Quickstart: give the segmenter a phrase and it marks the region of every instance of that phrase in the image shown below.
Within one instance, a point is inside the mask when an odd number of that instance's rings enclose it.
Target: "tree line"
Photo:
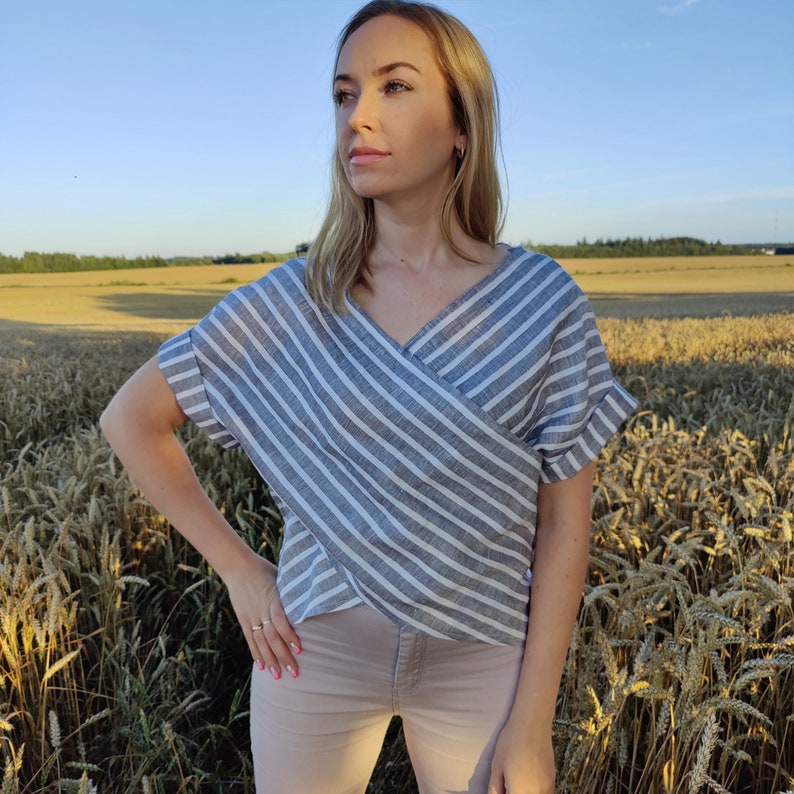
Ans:
[[[136,268],[160,268],[169,266],[169,261],[159,256],[139,257],[132,259],[110,256],[79,256],[67,253],[50,253],[26,252],[20,257],[16,257],[0,254],[0,273],[47,273],[104,270],[116,270]]]
[[[756,253],[752,246],[723,244],[719,241],[710,243],[698,238],[688,237],[658,238],[627,237],[623,239],[598,239],[594,242],[588,242],[586,238],[577,241],[575,245],[543,244],[535,244],[528,242],[524,244],[529,249],[546,254],[554,258],[581,258],[640,257],[742,255]]]
[[[280,262],[289,257],[288,254],[281,255],[264,252],[265,253],[248,254],[244,255],[239,253],[231,254],[227,254],[223,256],[214,258],[211,261],[215,264],[251,264]]]
[[[158,256],[143,256],[132,258],[121,256],[79,256],[74,254],[58,252],[53,253],[25,252],[21,257],[17,257],[0,254],[0,273],[52,273],[115,270],[125,270],[137,268],[158,268],[194,265],[278,262],[288,258],[289,254],[282,255],[267,253],[243,255],[239,254],[230,254],[220,257],[178,257],[169,259]]]
[[[275,254],[268,252],[249,254],[234,253],[218,257],[179,257],[171,259],[155,256],[128,258],[121,256],[82,256],[66,253],[25,252],[21,258],[0,254],[0,273],[49,273],[100,270],[120,270],[136,268],[159,268],[173,266],[213,264],[248,264],[280,262],[294,254]],[[558,258],[634,257],[734,255],[743,255],[756,252],[751,246],[710,243],[691,237],[659,238],[628,237],[623,239],[599,239],[590,243],[584,238],[571,245],[523,243],[527,248]],[[304,254],[309,247],[309,243],[302,243],[296,247],[298,254]]]

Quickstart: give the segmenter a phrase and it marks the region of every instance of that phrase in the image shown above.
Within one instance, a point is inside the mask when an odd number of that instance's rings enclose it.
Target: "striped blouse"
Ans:
[[[482,280],[458,298],[401,347],[350,300],[347,315],[333,314],[310,299],[305,284],[305,260],[295,259],[229,294],[197,325],[163,344],[159,363],[184,412],[222,446],[241,446],[267,483],[285,522],[277,584],[291,622],[364,602],[402,626],[438,637],[498,644],[520,644],[525,638],[535,532],[537,484],[569,478],[594,457],[637,404],[613,379],[588,301],[567,273],[550,258],[516,247]]]

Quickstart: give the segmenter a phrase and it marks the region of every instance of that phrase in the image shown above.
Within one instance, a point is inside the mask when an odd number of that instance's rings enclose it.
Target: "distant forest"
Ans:
[[[523,244],[529,249],[546,254],[556,259],[573,258],[644,257],[689,256],[707,256],[746,255],[761,252],[757,248],[747,245],[726,245],[719,242],[711,243],[692,237],[682,237],[651,239],[628,237],[624,239],[599,239],[594,242],[589,242],[584,238],[574,245],[536,244],[529,242]]]
[[[262,253],[245,255],[239,254],[228,254],[222,257],[180,257],[169,259],[157,256],[129,258],[122,256],[79,256],[67,253],[51,253],[25,252],[22,257],[14,257],[0,254],[0,273],[52,273],[107,270],[126,270],[136,268],[159,268],[196,265],[280,262],[294,254],[283,254]]]
[[[0,273],[46,273],[103,270],[122,270],[136,268],[157,268],[189,265],[262,263],[282,261],[295,253],[273,254],[268,252],[251,254],[229,254],[219,257],[181,258],[167,259],[158,256],[130,258],[106,256],[102,257],[57,253],[25,252],[20,258],[0,254]],[[713,243],[690,237],[661,238],[656,240],[639,238],[597,240],[592,243],[583,238],[574,245],[556,245],[525,243],[526,247],[556,258],[643,257],[676,256],[745,255],[759,252],[758,248],[747,245],[725,245],[719,242]],[[302,243],[295,248],[305,254],[308,244]]]

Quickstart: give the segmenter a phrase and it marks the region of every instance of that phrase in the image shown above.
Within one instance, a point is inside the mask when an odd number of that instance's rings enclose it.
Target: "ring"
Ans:
[[[251,627],[252,631],[256,632],[255,631],[263,629],[265,625],[266,625],[272,622],[272,621],[268,619],[269,620],[264,620],[261,624],[254,626]]]

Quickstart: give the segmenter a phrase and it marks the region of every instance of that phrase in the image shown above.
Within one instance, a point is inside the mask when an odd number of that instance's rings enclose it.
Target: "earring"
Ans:
[[[462,145],[457,148],[458,159],[462,160],[465,154],[465,147]]]

